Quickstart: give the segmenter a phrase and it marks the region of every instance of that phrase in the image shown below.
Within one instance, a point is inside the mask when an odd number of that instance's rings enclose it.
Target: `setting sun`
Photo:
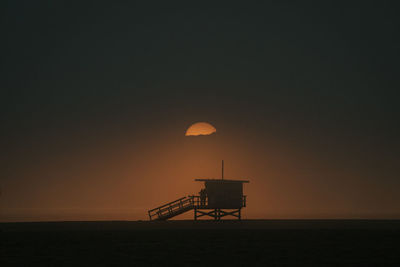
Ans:
[[[210,135],[216,132],[216,128],[210,124],[206,122],[199,122],[195,123],[188,128],[185,135],[188,136],[189,136]]]

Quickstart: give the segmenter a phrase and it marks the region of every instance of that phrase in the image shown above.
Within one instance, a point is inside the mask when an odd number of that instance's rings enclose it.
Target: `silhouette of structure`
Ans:
[[[224,175],[223,160],[222,162],[222,175],[221,179],[195,179],[195,181],[204,182],[204,188],[201,190],[199,195],[192,195],[178,199],[169,203],[148,211],[148,213],[150,220],[166,220],[191,210],[194,210],[194,221],[201,217],[208,216],[216,220],[221,220],[221,217],[232,216],[241,221],[241,209],[246,207],[246,197],[243,193],[243,184],[250,182],[246,180],[225,180]]]

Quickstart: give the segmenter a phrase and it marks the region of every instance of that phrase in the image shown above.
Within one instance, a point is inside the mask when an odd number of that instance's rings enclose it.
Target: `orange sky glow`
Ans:
[[[221,130],[211,135],[186,137],[181,134],[186,131],[185,121],[156,126],[150,134],[147,130],[136,131],[134,139],[130,131],[105,134],[96,138],[92,136],[76,138],[72,132],[65,135],[80,142],[71,147],[69,142],[61,143],[57,140],[48,139],[32,142],[30,150],[23,148],[19,153],[9,155],[10,159],[24,157],[15,165],[10,164],[7,179],[3,179],[0,207],[2,221],[81,220],[148,220],[148,210],[185,196],[198,193],[203,185],[193,180],[197,178],[221,178],[221,160],[225,160],[225,178],[249,180],[249,184],[244,184],[244,193],[247,197],[247,206],[242,212],[243,219],[294,218],[398,218],[397,208],[400,202],[396,189],[396,181],[381,184],[373,177],[388,176],[396,164],[386,161],[376,161],[368,167],[361,163],[363,147],[348,145],[352,150],[350,157],[343,159],[339,144],[337,150],[332,149],[328,158],[323,148],[311,151],[307,144],[296,143],[284,136],[259,134],[255,129],[220,123],[216,123]],[[193,219],[193,212],[188,212],[173,219]]]

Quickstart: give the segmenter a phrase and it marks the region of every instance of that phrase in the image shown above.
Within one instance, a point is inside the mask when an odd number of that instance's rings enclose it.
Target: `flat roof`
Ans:
[[[249,181],[247,180],[237,180],[221,179],[195,179],[195,181],[213,182],[219,182],[217,183],[226,182],[230,182],[245,183],[249,183]]]

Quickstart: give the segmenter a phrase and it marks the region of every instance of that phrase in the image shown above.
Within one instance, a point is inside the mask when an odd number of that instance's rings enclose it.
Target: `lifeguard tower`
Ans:
[[[192,195],[178,199],[169,203],[148,211],[148,213],[150,220],[166,220],[193,209],[194,211],[194,221],[201,217],[206,216],[213,218],[215,220],[221,220],[221,217],[232,216],[241,221],[241,209],[246,207],[246,197],[243,193],[243,184],[250,182],[246,180],[228,180],[224,179],[224,164],[222,160],[222,174],[221,179],[195,179],[195,181],[204,182],[204,188],[201,190],[200,195]]]

